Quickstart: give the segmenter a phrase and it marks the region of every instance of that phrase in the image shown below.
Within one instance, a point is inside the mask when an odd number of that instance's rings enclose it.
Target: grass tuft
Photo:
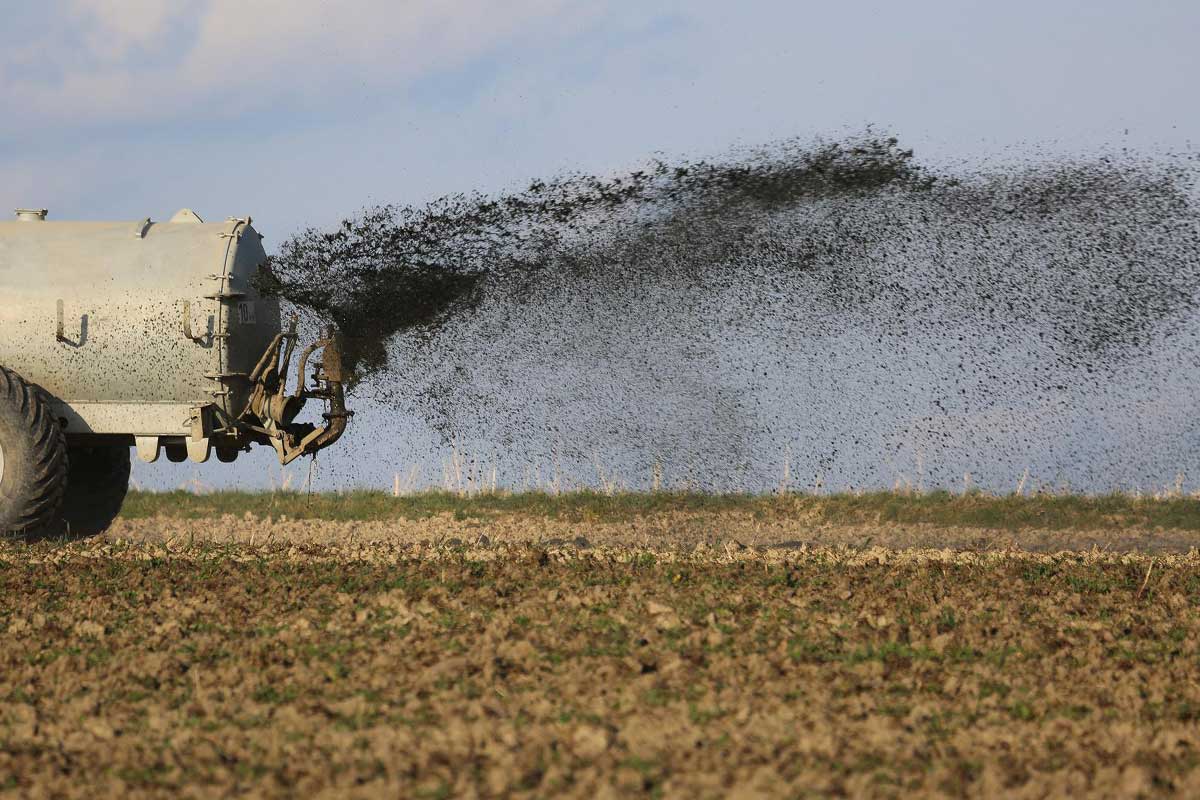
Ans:
[[[457,519],[485,519],[515,515],[578,521],[624,521],[646,516],[675,513],[747,513],[763,519],[798,518],[817,525],[869,525],[873,524],[953,526],[1003,530],[1029,529],[1080,530],[1106,528],[1200,530],[1200,497],[1157,498],[1120,494],[1098,495],[992,495],[976,492],[957,494],[942,491],[918,494],[883,492],[824,495],[787,493],[774,495],[712,494],[693,492],[634,492],[609,494],[591,491],[460,494],[440,490],[396,497],[383,491],[362,491],[310,494],[288,491],[260,492],[225,491],[197,494],[184,491],[161,492],[130,491],[121,515],[130,519],[153,517],[202,518],[225,514],[240,516],[343,521],[422,519],[449,513]]]

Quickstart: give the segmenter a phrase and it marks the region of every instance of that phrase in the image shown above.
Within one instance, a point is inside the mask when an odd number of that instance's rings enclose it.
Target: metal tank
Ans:
[[[323,331],[292,363],[299,337],[294,319],[284,328],[277,299],[261,296],[252,279],[267,257],[249,217],[208,224],[186,208],[165,222],[56,222],[39,209],[16,211],[16,219],[0,223],[0,491],[0,531],[44,527],[51,519],[89,516],[73,505],[112,506],[111,495],[126,492],[130,446],[148,463],[164,452],[172,460],[206,461],[213,453],[226,462],[255,444],[272,446],[283,464],[335,443],[347,423],[339,351],[332,331]],[[324,423],[319,426],[294,421],[303,404],[314,397],[325,403]],[[21,436],[54,440],[31,446]],[[45,429],[43,417],[54,420],[53,430]],[[59,465],[53,451],[66,453]]]

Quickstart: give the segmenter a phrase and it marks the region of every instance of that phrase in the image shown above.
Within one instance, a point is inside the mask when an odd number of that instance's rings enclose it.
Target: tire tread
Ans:
[[[17,499],[18,505],[9,512],[7,526],[11,532],[36,530],[56,523],[66,491],[68,468],[67,444],[65,431],[51,412],[49,400],[38,386],[29,383],[14,372],[0,365],[0,413],[15,413],[30,435],[31,449],[28,463],[29,477],[27,484],[30,489]]]

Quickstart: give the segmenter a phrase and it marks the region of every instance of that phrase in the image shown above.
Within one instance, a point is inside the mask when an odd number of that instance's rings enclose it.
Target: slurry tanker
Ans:
[[[48,220],[45,209],[21,209],[13,221],[0,222],[0,533],[49,531],[85,534],[101,531],[118,512],[127,490],[132,448],[145,463],[158,460],[205,462],[213,455],[227,463],[257,444],[271,446],[283,465],[334,444],[348,425],[341,354],[334,332],[327,328],[300,351],[296,317],[283,326],[279,301],[258,293],[253,279],[267,257],[249,216],[208,224],[190,210],[181,210],[167,222],[60,222]],[[324,402],[323,425],[295,421],[310,398]]]

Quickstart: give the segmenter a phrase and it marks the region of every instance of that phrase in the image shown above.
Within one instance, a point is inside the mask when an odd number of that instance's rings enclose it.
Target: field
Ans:
[[[1200,553],[1200,502],[1190,498],[989,497],[980,495],[717,497],[686,495],[347,496],[135,494],[114,529],[97,540],[0,544],[0,788],[21,796],[593,796],[1147,796],[1200,794]]]

